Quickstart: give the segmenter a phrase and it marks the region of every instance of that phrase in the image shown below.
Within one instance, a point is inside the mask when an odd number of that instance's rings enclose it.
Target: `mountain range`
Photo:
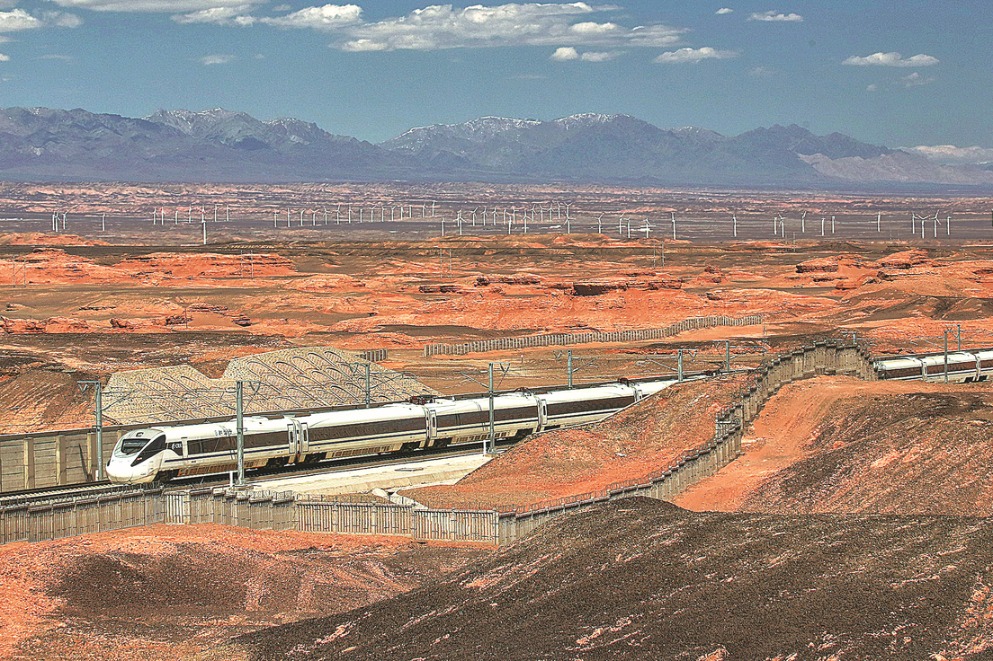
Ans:
[[[414,128],[379,145],[329,133],[314,124],[295,119],[261,121],[244,113],[218,109],[204,111],[162,110],[142,119],[91,113],[81,109],[9,108],[0,110],[0,179],[11,181],[243,182],[260,183],[360,181],[454,181],[760,187],[787,188],[842,188],[938,186],[993,188],[993,171],[979,166],[939,164],[918,153],[863,143],[837,132],[822,137],[796,125],[761,128],[730,137],[701,128],[663,129],[629,115],[582,114],[549,121],[485,117],[458,124]]]

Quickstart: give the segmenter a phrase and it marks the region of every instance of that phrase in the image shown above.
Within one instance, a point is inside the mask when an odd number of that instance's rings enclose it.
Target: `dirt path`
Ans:
[[[942,387],[936,384],[927,385],[917,382],[866,382],[848,377],[832,376],[797,382],[783,387],[766,405],[743,440],[742,447],[744,454],[715,475],[698,483],[681,494],[673,502],[678,506],[695,511],[737,511],[743,502],[766,478],[808,456],[808,447],[830,406],[839,400],[873,394],[912,392]]]

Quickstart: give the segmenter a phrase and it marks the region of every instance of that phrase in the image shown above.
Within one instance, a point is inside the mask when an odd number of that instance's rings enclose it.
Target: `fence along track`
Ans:
[[[566,513],[622,498],[641,496],[664,500],[674,497],[693,484],[712,475],[739,456],[745,426],[784,384],[824,374],[844,374],[875,381],[876,371],[864,347],[834,342],[822,342],[779,356],[757,368],[748,386],[716,417],[714,438],[705,446],[686,454],[674,465],[644,478],[610,485],[601,491],[533,504],[513,511],[462,509],[435,509],[388,503],[343,502],[319,496],[267,491],[249,492],[221,488],[168,492],[155,488],[44,503],[0,505],[0,543],[43,540],[157,523],[182,524],[212,523],[261,529],[332,533],[401,536],[420,541],[447,541],[505,545],[529,534],[545,522]]]
[[[430,357],[436,355],[465,355],[471,353],[549,346],[559,346],[594,343],[613,343],[661,339],[674,336],[686,331],[721,326],[748,326],[762,323],[762,316],[754,315],[738,318],[720,315],[690,318],[660,329],[629,330],[627,331],[548,334],[474,341],[460,344],[429,344],[424,347],[424,357]]]

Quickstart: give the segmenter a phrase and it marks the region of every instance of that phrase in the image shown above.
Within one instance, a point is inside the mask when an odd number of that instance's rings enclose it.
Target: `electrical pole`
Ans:
[[[567,350],[567,380],[568,388],[571,389],[573,388],[573,360],[572,349]]]
[[[680,384],[683,380],[683,349],[679,348],[677,355],[677,380]]]
[[[495,435],[494,386],[493,363],[488,364],[488,387],[489,409],[489,433],[490,451],[495,450]],[[483,454],[487,454],[486,445],[484,441],[483,446]]]
[[[96,451],[96,468],[95,477],[96,481],[102,481],[104,477],[103,443],[102,430],[103,425],[102,412],[102,385],[100,380],[86,380],[77,382],[81,391],[85,392],[86,388],[93,385],[95,389],[95,429]]]
[[[725,339],[725,368],[727,373],[730,373],[731,367],[730,341]]]
[[[957,351],[961,351],[962,349],[961,338],[961,324],[957,324],[956,326],[957,330]]]
[[[365,408],[370,408],[371,404],[371,363],[366,362],[365,366]]]
[[[944,346],[943,350],[944,360],[944,381],[947,385],[948,381],[948,335],[949,329],[944,329]]]
[[[244,486],[245,482],[244,449],[244,430],[243,407],[243,381],[237,380],[235,385],[236,389],[236,427],[237,449],[237,486]]]

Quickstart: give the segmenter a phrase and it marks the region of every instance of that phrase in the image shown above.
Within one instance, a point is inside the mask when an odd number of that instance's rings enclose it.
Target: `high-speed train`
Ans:
[[[920,356],[904,356],[874,361],[879,379],[900,380],[943,380],[946,372],[945,353]],[[993,349],[983,349],[970,352],[955,351],[947,353],[947,372],[949,381],[958,382],[975,382],[987,380],[993,373]]]
[[[394,452],[480,441],[489,437],[489,397],[482,398],[417,400],[369,408],[315,413],[298,417],[271,417],[255,416],[243,418],[245,469],[315,462],[326,459]],[[106,468],[111,482],[132,483],[167,481],[175,477],[231,471],[237,467],[236,420],[214,423],[154,427],[129,431],[118,440]],[[541,431],[598,421],[671,385],[675,380],[621,383],[540,393],[518,392],[493,396],[495,438],[521,437]]]

